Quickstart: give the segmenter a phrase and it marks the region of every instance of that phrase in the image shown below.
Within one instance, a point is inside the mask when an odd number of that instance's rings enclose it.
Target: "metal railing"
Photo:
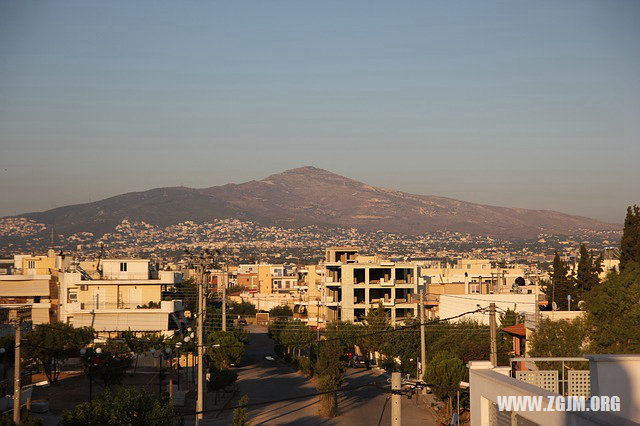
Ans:
[[[516,358],[510,358],[511,372],[511,377],[516,377],[516,368],[518,362],[526,363],[531,362],[535,363],[538,362],[553,363],[560,366],[560,378],[558,381],[558,393],[565,396],[570,395],[570,390],[577,387],[568,379],[577,380],[584,380],[585,374],[578,375],[574,374],[569,374],[570,371],[576,372],[577,371],[583,372],[586,370],[578,370],[566,364],[569,363],[578,362],[585,363],[589,363],[589,360],[584,357],[520,357]],[[535,373],[540,370],[528,370]],[[548,369],[544,371],[550,371]]]

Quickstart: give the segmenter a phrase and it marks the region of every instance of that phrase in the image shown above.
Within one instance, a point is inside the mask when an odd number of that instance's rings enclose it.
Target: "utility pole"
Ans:
[[[320,312],[320,303],[318,300],[316,306],[317,307],[316,314],[316,340],[319,341],[320,341],[320,320],[319,316]]]
[[[426,366],[426,327],[425,322],[424,299],[424,287],[420,294],[420,304],[419,308],[420,318],[420,332],[421,354],[420,362],[421,364],[420,372],[420,376],[417,380],[421,380],[424,374]]]
[[[490,360],[493,366],[497,366],[497,334],[496,311],[496,307],[495,303],[490,303],[490,340],[491,338],[490,345]]]
[[[392,395],[391,399],[392,403],[391,410],[391,426],[401,426],[402,422],[401,409],[401,372],[393,372],[391,377],[392,381]]]
[[[14,383],[13,421],[16,425],[20,424],[21,382],[21,319],[19,309],[15,309],[16,317],[15,348]]]
[[[226,332],[227,323],[226,318],[226,289],[228,277],[228,266],[229,265],[225,264],[225,276],[223,277],[222,284],[222,332]]]
[[[169,375],[169,398],[171,403],[173,404],[174,399],[173,398],[173,375],[174,371],[173,354],[169,349],[168,351]],[[179,382],[179,377],[178,380]]]
[[[215,264],[215,254],[208,249],[205,249],[202,253],[198,254],[189,252],[189,250],[184,251],[190,258],[190,264],[200,272],[200,278],[198,286],[198,303],[197,326],[197,341],[196,345],[197,353],[197,389],[196,412],[196,425],[199,425],[203,419],[204,403],[204,373],[203,369],[204,363],[204,349],[205,345],[204,338],[204,313],[206,309],[205,294],[204,296],[205,274],[206,268],[211,267]],[[221,254],[217,249],[216,254]]]
[[[536,278],[535,285],[535,307],[534,311],[535,319],[535,324],[536,330],[538,329],[539,325],[539,319],[540,313],[539,315],[538,287],[538,281]]]
[[[198,287],[198,307],[197,330],[197,344],[198,366],[197,398],[196,411],[197,411],[196,418],[196,425],[199,425],[203,418],[204,404],[203,370],[203,353],[204,345],[203,338],[204,332],[203,334],[204,288],[205,266],[201,263],[200,268],[201,276],[200,283]]]

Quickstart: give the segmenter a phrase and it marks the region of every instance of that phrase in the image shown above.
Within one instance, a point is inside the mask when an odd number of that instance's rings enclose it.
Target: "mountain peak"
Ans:
[[[296,181],[303,183],[317,181],[347,182],[360,183],[358,182],[330,171],[313,166],[305,166],[296,168],[289,169],[279,173],[273,174],[265,178],[261,182],[271,183],[280,182],[288,182],[293,183]]]

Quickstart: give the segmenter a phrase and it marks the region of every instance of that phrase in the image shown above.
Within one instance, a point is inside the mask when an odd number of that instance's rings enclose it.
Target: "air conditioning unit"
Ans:
[[[81,291],[87,291],[88,289],[88,285],[81,285],[80,288]]]

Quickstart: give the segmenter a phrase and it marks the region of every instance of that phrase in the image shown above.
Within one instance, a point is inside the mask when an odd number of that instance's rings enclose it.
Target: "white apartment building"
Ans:
[[[169,290],[177,283],[181,281],[181,274],[173,271],[157,271],[152,269],[148,259],[108,259],[102,261],[102,277],[98,279],[93,278],[88,274],[77,271],[60,273],[60,321],[66,322],[76,327],[91,326],[100,334],[111,336],[129,330],[136,332],[155,332],[170,336],[183,322],[183,303],[179,300],[163,301],[162,296],[165,291]]]

